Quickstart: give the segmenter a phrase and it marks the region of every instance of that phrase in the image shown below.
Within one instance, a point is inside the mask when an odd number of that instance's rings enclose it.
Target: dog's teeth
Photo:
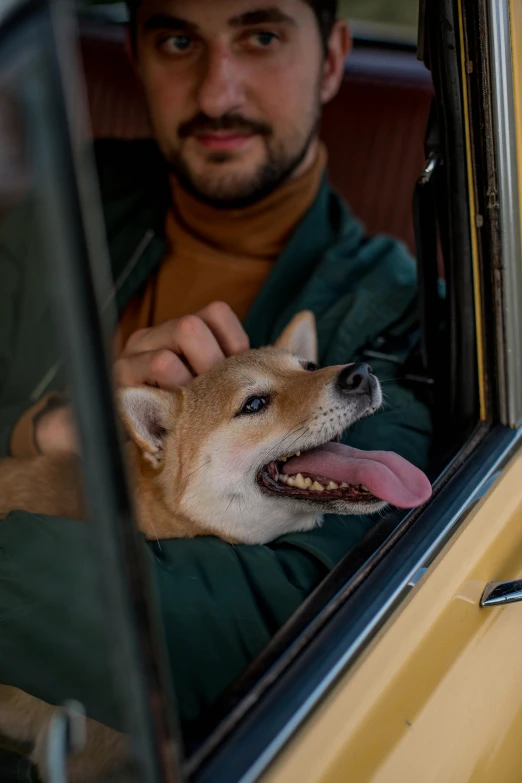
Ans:
[[[340,484],[340,488],[348,488],[349,486],[350,485],[345,482],[343,482]]]
[[[295,487],[296,485],[296,476],[289,476],[287,482],[288,486]]]
[[[299,472],[296,477],[296,479],[295,486],[296,486],[302,489],[306,489],[306,483],[304,477]]]
[[[313,483],[311,479],[308,477],[304,479],[304,488],[307,489],[311,487]]]
[[[336,483],[332,481],[330,481],[326,488],[328,490],[335,490],[339,488],[339,485]]]
[[[316,481],[314,481],[311,487],[311,490],[314,491],[319,492],[323,492],[325,488],[324,487],[323,485]]]
[[[360,485],[360,487],[363,491],[370,492],[370,490],[364,485]]]
[[[297,453],[285,455],[284,457],[279,458],[279,461],[284,462],[288,461],[287,460],[292,458],[296,456],[300,456],[301,452],[299,450]]]
[[[287,484],[288,480],[288,476],[284,474],[281,474],[279,477],[279,481],[285,484]]]

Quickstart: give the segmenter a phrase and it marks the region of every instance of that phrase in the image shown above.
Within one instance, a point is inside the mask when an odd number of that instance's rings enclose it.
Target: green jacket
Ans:
[[[163,541],[160,548],[144,544],[157,581],[178,705],[185,730],[224,691],[312,590],[369,528],[372,519],[329,517],[320,530],[285,536],[265,546],[230,546],[215,538]],[[73,697],[82,700],[91,716],[115,726],[121,726],[109,665],[102,602],[98,594],[98,575],[90,548],[89,526],[81,522],[40,517],[13,511],[0,527],[0,679],[54,703]],[[316,200],[297,227],[244,322],[253,346],[271,343],[295,313],[304,308],[313,310],[317,319],[321,364],[338,364],[360,359],[368,348],[405,359],[417,337],[415,311],[416,281],[415,264],[402,244],[385,237],[368,238],[324,178]],[[50,390],[62,390],[66,382],[59,359],[40,258],[43,236],[36,228],[34,206],[12,211],[0,229],[0,425],[0,453],[6,453],[13,424],[36,397]],[[97,162],[117,306],[120,311],[160,262],[165,250],[163,229],[169,194],[164,165],[153,142],[102,141],[97,144]],[[392,380],[384,385],[388,404],[376,416],[363,420],[349,432],[346,441],[357,447],[395,450],[421,467],[427,464],[431,427],[429,411],[411,389]],[[384,380],[398,378],[397,363],[384,358],[372,358],[373,371]]]

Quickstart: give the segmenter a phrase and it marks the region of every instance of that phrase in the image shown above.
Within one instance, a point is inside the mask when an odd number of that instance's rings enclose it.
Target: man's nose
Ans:
[[[373,386],[372,377],[371,378],[372,369],[367,363],[356,363],[347,366],[342,369],[337,378],[336,383],[337,389],[344,395],[350,395],[371,394]]]
[[[198,101],[201,112],[209,117],[218,118],[236,111],[242,107],[243,101],[243,86],[240,65],[225,46],[216,46],[208,52],[206,67],[203,72],[198,91]]]

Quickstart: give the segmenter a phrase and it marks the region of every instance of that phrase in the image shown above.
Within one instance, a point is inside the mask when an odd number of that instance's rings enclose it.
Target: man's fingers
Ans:
[[[139,352],[134,347],[152,330],[149,328],[140,328],[132,333],[128,339],[125,346],[124,351],[127,355],[128,354]]]
[[[188,383],[194,375],[199,375],[209,371],[226,357],[247,351],[249,347],[249,340],[239,320],[227,304],[220,302],[214,302],[195,314],[171,320],[152,328],[138,330],[129,338],[123,354],[115,366],[116,383],[121,386],[138,385],[143,383],[156,384],[162,388],[169,389]]]
[[[206,372],[226,357],[218,341],[207,324],[198,315],[188,315],[181,318],[169,321],[152,328],[140,331],[129,340],[122,358],[133,356],[153,351],[168,350],[177,355],[183,357],[196,375]]]
[[[213,302],[194,315],[187,315],[177,319],[173,319],[157,326],[149,328],[141,329],[133,333],[127,342],[124,353],[129,355],[163,348],[167,348],[177,353],[193,352],[193,343],[197,343],[198,347],[204,346],[209,334],[203,329],[202,324],[207,326],[225,356],[235,355],[249,349],[249,339],[240,321],[229,306],[222,302]]]
[[[212,331],[203,320],[196,315],[191,315],[180,318],[174,329],[177,342],[174,351],[183,355],[196,376],[207,372],[224,359],[225,355]]]
[[[173,390],[190,382],[193,376],[182,360],[171,351],[164,349],[151,351],[129,356],[123,356],[115,362],[113,370],[116,385],[122,387],[137,386],[145,384],[159,387],[166,390]]]
[[[249,349],[249,339],[240,321],[229,305],[223,302],[217,301],[210,304],[196,313],[207,325],[215,336],[225,356],[230,356],[242,353]]]
[[[34,433],[34,437],[36,445],[41,454],[53,456],[67,454],[80,454],[77,441],[75,417],[70,405],[64,405],[43,413],[37,420]]]

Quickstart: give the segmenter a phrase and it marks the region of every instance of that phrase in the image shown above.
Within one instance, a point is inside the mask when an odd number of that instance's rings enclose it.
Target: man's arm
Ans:
[[[215,538],[163,541],[156,557],[144,542],[157,587],[172,674],[184,737],[189,742],[202,711],[213,703],[263,647],[341,557],[363,535],[366,525],[355,519],[348,525],[334,517],[319,531],[285,537],[267,546],[232,546]],[[78,698],[86,707],[88,715],[117,729],[125,728],[110,662],[105,603],[100,592],[99,565],[94,561],[91,526],[72,520],[61,520],[14,512],[0,525],[0,636],[3,645],[0,660],[0,681],[11,684],[49,702],[59,704],[68,698]]]

